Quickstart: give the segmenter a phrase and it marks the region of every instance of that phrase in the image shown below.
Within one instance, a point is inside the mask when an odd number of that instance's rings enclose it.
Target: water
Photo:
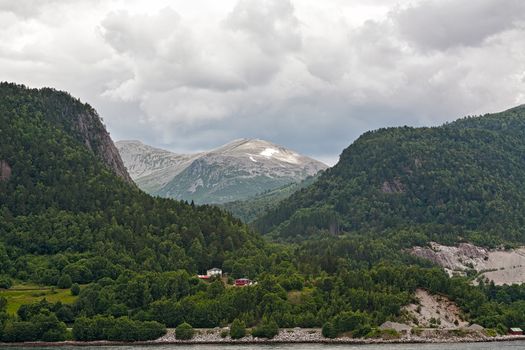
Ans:
[[[308,344],[248,345],[241,344],[237,345],[172,345],[136,346],[90,346],[80,347],[76,346],[50,347],[1,347],[1,350],[104,350],[512,350],[525,349],[525,341],[514,341],[510,342],[476,343],[440,344],[392,344],[370,345],[342,345]]]

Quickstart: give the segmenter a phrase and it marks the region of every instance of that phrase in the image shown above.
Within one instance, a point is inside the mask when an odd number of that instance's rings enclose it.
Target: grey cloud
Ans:
[[[420,3],[392,12],[392,19],[398,27],[402,36],[412,43],[424,49],[434,49],[441,50],[459,46],[476,46],[488,37],[515,26],[517,21],[523,20],[525,13],[525,2],[521,0],[508,0],[503,2],[498,0],[427,0]]]
[[[102,0],[69,0],[65,2],[61,0],[0,0],[0,12],[10,12],[23,19],[27,19],[39,17],[46,11],[58,11],[60,7],[65,5],[70,6],[74,6],[82,2],[91,4],[92,6],[96,6]]]
[[[115,139],[139,139],[150,144],[184,152],[208,149],[239,137],[258,137],[284,145],[311,156],[332,159],[364,131],[384,126],[407,125],[436,125],[463,115],[500,110],[525,102],[525,30],[517,20],[522,7],[517,1],[509,0],[509,9],[494,9],[494,0],[469,1],[469,12],[465,0],[425,1],[397,6],[392,1],[378,0],[373,3],[391,8],[386,18],[372,18],[357,26],[351,25],[337,8],[348,5],[348,1],[334,0],[333,14],[317,18],[314,11],[323,3],[283,0],[241,0],[219,16],[193,19],[176,7],[149,9],[145,15],[140,9],[120,6],[93,12],[79,24],[72,19],[51,23],[50,11],[41,12],[42,20],[19,21],[9,11],[7,27],[0,30],[0,80],[12,80],[34,86],[51,86],[69,91],[98,108]],[[58,11],[71,2],[52,0]],[[368,1],[352,0],[352,4],[370,6]],[[0,0],[0,12],[6,11],[7,2]],[[23,38],[30,44],[24,45],[13,38]],[[422,27],[433,27],[433,31],[422,31]]]
[[[291,50],[298,50],[301,46],[301,36],[299,30],[299,22],[294,13],[294,7],[290,0],[270,0],[266,1],[250,0],[240,0],[228,17],[225,22],[226,26],[248,35],[263,51],[275,54],[279,54]]]

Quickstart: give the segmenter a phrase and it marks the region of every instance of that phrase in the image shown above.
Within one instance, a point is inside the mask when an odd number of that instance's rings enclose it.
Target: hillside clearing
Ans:
[[[7,312],[12,315],[16,313],[22,304],[29,304],[36,303],[44,299],[50,302],[54,303],[59,301],[65,304],[72,304],[77,298],[77,296],[72,296],[70,290],[71,289],[53,289],[49,287],[42,287],[25,285],[23,286],[16,286],[11,289],[0,289],[0,297],[5,297],[7,300]]]

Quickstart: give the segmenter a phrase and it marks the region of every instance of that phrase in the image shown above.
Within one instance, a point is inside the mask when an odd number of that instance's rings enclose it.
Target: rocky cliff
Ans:
[[[86,146],[91,151],[102,160],[105,165],[117,175],[130,183],[134,182],[128,173],[120,155],[108,132],[106,130],[96,112],[93,111],[89,113],[80,113],[73,116],[73,126],[78,135]]]

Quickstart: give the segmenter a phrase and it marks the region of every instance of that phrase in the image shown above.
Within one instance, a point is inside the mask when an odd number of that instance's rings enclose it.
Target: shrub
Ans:
[[[59,279],[57,283],[57,287],[63,289],[71,288],[72,284],[72,282],[71,277],[67,274],[63,274]]]
[[[245,323],[238,319],[235,319],[232,324],[230,330],[230,335],[232,339],[239,339],[245,337],[246,333],[246,327]]]
[[[341,312],[335,317],[333,321],[337,334],[339,334],[350,331],[353,331],[363,326],[370,324],[370,320],[367,314],[358,311],[356,312],[349,311],[347,312]]]
[[[73,328],[73,335],[74,339],[82,341],[99,340],[131,341],[142,340],[153,340],[158,338],[166,333],[166,327],[158,322],[150,321],[142,321],[132,320],[126,317],[115,318],[111,316],[97,316],[93,318],[80,317],[76,319]]]
[[[4,289],[8,289],[11,288],[12,284],[12,280],[10,278],[6,277],[0,277],[0,288]]]
[[[268,338],[270,339],[276,336],[279,332],[279,328],[277,324],[273,319],[263,318],[262,322],[256,327],[252,330],[252,336],[262,338]]]
[[[175,331],[175,335],[176,339],[184,340],[188,340],[193,338],[194,334],[194,330],[192,326],[185,322],[176,327]]]
[[[75,283],[71,285],[71,295],[76,296],[78,296],[80,293],[80,287],[78,283]]]
[[[498,335],[498,331],[497,333],[496,329],[490,328],[492,329],[487,329],[485,330],[485,334],[490,337],[496,337]]]
[[[337,334],[336,330],[332,322],[327,322],[323,325],[322,330],[322,335],[326,338],[332,338],[330,339],[336,338]]]
[[[0,313],[5,312],[7,308],[7,299],[4,297],[0,296]],[[1,322],[1,318],[0,320]]]
[[[363,338],[367,336],[372,330],[372,328],[368,325],[363,325],[359,327],[352,332],[352,337],[355,338]]]
[[[497,323],[496,329],[497,333],[501,335],[506,335],[508,333],[508,329],[504,324],[500,323],[498,325]]]
[[[62,341],[66,339],[67,332],[65,324],[59,321],[55,315],[51,313],[47,314],[43,313],[32,317],[30,321],[12,321],[6,323],[2,340],[8,342],[41,341]]]
[[[36,327],[33,323],[26,321],[17,321],[15,322],[7,322],[4,327],[3,336],[2,340],[6,342],[21,342],[35,340],[37,339],[37,331]]]

